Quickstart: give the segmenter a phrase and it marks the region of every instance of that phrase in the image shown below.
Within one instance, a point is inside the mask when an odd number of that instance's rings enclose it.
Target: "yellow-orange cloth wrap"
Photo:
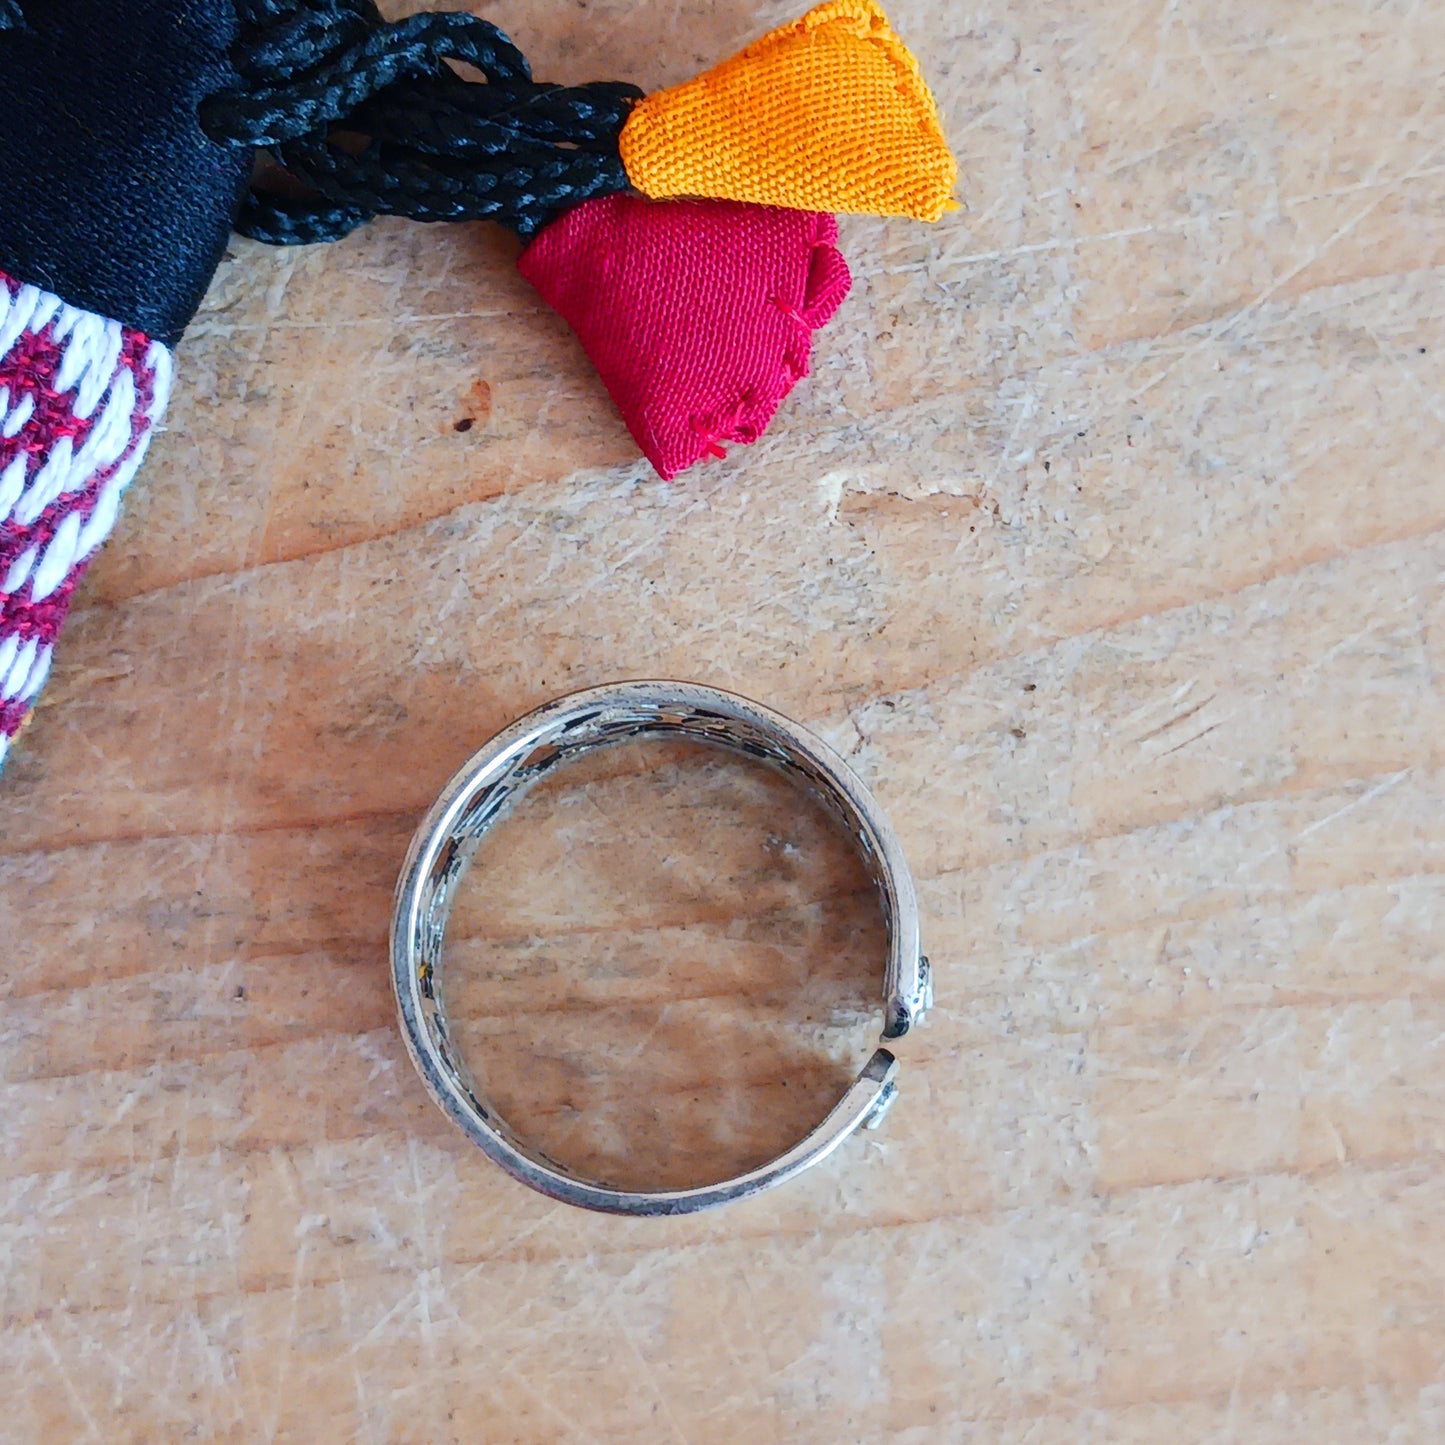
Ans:
[[[621,155],[632,185],[651,198],[706,197],[817,211],[907,216],[933,222],[950,208],[958,169],[944,137],[937,107],[916,62],[872,0],[827,0],[797,21],[772,32],[727,61],[684,85],[648,96],[634,108],[621,134]]]

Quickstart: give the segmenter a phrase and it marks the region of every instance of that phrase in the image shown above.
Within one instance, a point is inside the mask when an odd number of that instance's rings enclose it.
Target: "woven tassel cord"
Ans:
[[[628,181],[617,150],[620,131],[641,91],[612,81],[569,88],[535,82],[522,54],[495,25],[464,12],[425,12],[388,24],[371,0],[242,0],[243,35],[234,55],[239,84],[209,99],[201,111],[207,134],[236,149],[259,149],[299,194],[253,190],[235,223],[242,233],[278,245],[336,240],[377,215],[393,214],[424,221],[493,220],[525,236],[583,200],[627,189]],[[483,78],[464,78],[449,62],[462,62]]]
[[[167,401],[172,370],[168,348],[119,323],[67,306],[51,294],[0,275],[0,762],[25,724],[49,672],[54,649],[78,583],[94,553],[115,524],[122,495],[139,468]]]

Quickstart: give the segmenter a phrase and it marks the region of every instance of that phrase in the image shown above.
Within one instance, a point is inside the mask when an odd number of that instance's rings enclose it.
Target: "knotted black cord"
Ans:
[[[527,237],[580,201],[629,188],[617,139],[640,90],[609,82],[566,88],[533,82],[526,59],[497,27],[466,13],[425,13],[387,24],[372,0],[236,0],[242,31],[233,60],[241,85],[204,103],[201,122],[212,139],[261,151],[317,197],[303,199],[252,190],[235,225],[242,233],[277,245],[335,240],[378,214],[397,214],[420,220],[493,219]],[[482,72],[484,82],[466,79],[447,63],[455,60]]]

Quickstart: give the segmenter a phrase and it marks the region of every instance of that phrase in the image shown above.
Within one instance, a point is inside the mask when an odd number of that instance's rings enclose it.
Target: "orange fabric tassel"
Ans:
[[[958,168],[944,138],[935,102],[916,63],[873,0],[828,0],[792,24],[772,32],[727,61],[684,85],[648,96],[634,108],[621,134],[621,156],[633,186],[651,198],[706,197],[816,211],[908,216],[933,222],[950,208]]]

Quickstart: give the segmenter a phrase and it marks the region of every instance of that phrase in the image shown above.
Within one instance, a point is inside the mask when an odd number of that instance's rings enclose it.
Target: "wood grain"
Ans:
[[[1413,0],[891,1],[892,19],[923,56],[963,162],[965,210],[936,227],[844,219],[856,287],[770,437],[667,487],[650,477],[575,343],[514,272],[515,243],[488,230],[378,223],[337,246],[279,254],[238,240],[179,356],[179,397],[117,534],[91,574],[39,716],[1,783],[0,1355],[3,1441],[511,1441],[1428,1442],[1445,1438],[1445,483],[1445,90],[1445,11]],[[426,1102],[393,1029],[383,956],[390,891],[408,833],[443,779],[493,729],[569,687],[646,674],[690,676],[759,697],[818,729],[851,758],[890,810],[919,878],[941,1007],[904,1050],[903,1096],[883,1129],[774,1195],[698,1220],[620,1223],[549,1205],[478,1158]],[[467,1049],[517,1120],[573,1161],[625,1176],[713,1177],[807,1127],[872,1038],[877,938],[856,866],[804,803],[747,771],[662,749],[619,757],[536,800],[470,880],[456,946]],[[787,16],[782,3],[509,0],[489,10],[550,77],[676,82]]]

